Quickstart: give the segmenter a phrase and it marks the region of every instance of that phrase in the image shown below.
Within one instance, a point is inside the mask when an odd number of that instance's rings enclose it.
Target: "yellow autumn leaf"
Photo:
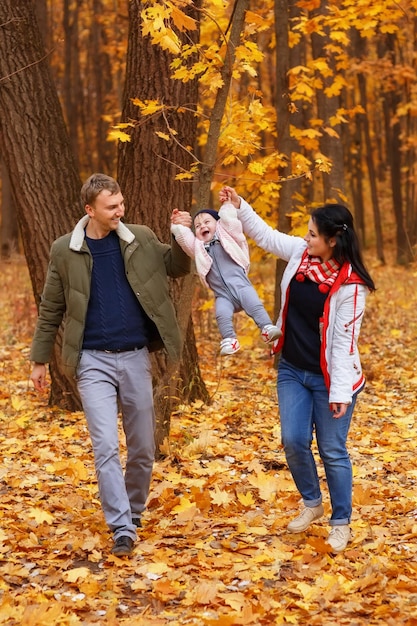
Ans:
[[[201,303],[200,307],[199,305],[199,310],[202,311],[206,311],[212,309],[214,303],[213,299],[210,298]]]
[[[249,163],[248,168],[249,171],[255,174],[257,174],[261,176],[264,175],[265,171],[265,167],[258,161],[254,161]]]
[[[18,396],[12,395],[11,400],[12,407],[15,411],[19,411],[23,408],[24,408],[27,403],[28,402],[24,399]]]
[[[81,592],[90,597],[96,597],[100,592],[102,588],[101,581],[97,580],[92,580],[90,577],[89,579],[79,583],[79,588]]]
[[[178,173],[175,177],[175,180],[188,180],[193,178],[194,176],[194,174],[190,172],[184,172],[179,174]]]
[[[165,477],[165,479],[171,483],[173,485],[178,485],[182,483],[184,479],[182,475],[173,471],[168,473]]]
[[[181,31],[188,30],[194,30],[197,28],[197,24],[196,20],[195,20],[173,5],[171,5],[171,15],[173,22],[177,28]]]
[[[144,37],[148,35],[154,38],[156,33],[161,30],[165,30],[165,19],[169,20],[169,13],[166,9],[165,11],[162,6],[158,4],[154,4],[153,6],[150,6],[141,12],[142,24],[142,33]]]
[[[80,459],[72,458],[62,460],[49,464],[45,467],[46,471],[53,474],[60,475],[66,475],[71,477],[76,483],[86,480],[88,475],[86,468],[82,461]]]
[[[156,575],[163,575],[167,573],[171,569],[166,563],[160,562],[155,562],[151,563],[147,563],[135,569],[136,574],[141,575],[153,574]]]
[[[339,76],[336,76],[334,80],[330,86],[325,88],[324,91],[325,95],[329,98],[334,97],[340,95],[341,91],[347,86],[347,82],[346,81],[342,76],[338,75]]]
[[[328,63],[325,59],[321,57],[322,58],[317,58],[313,63],[313,67],[319,72],[325,76],[329,76],[333,73],[329,67]]]
[[[147,100],[143,101],[137,98],[132,98],[132,104],[139,107],[142,115],[152,115],[155,113],[164,109],[164,105],[163,105],[157,100]]]
[[[157,39],[162,48],[174,54],[179,54],[181,50],[179,44],[179,40],[172,31],[168,31],[168,33]]]
[[[88,567],[79,567],[67,571],[62,574],[63,577],[67,582],[74,583],[81,579],[82,580],[86,578],[90,575],[90,571]]]
[[[210,497],[213,503],[219,506],[228,505],[232,499],[229,493],[225,491],[220,490],[218,486],[216,484],[214,492],[210,489]]]
[[[253,505],[254,505],[255,501],[251,492],[247,492],[246,494],[240,493],[237,494],[237,497],[243,506],[249,507]]]
[[[110,141],[114,141],[129,142],[132,140],[131,139],[130,135],[119,130],[111,130],[107,135],[107,140]]]
[[[276,479],[265,473],[256,473],[256,477],[252,475],[248,476],[248,482],[259,490],[259,495],[262,499],[267,501],[272,499],[275,495],[277,487]]]
[[[25,415],[22,415],[18,418],[13,421],[21,428],[26,428],[28,424],[31,420],[32,419],[32,415],[28,414],[23,414]]]
[[[253,11],[247,10],[245,16],[245,22],[249,23],[254,24],[259,27],[260,26],[264,26],[265,24],[265,18],[261,15],[258,14]]]
[[[253,582],[257,582],[261,580],[271,580],[276,579],[276,577],[277,573],[275,569],[268,566],[268,567],[256,569],[253,574],[251,578]]]
[[[192,591],[192,595],[194,602],[205,605],[209,605],[213,602],[217,595],[218,590],[217,583],[213,581],[205,581],[197,584]]]
[[[383,453],[381,457],[385,464],[386,463],[387,463],[395,461],[397,458],[397,453],[388,451],[390,452]]]
[[[171,138],[169,134],[158,131],[156,131],[155,134],[162,139],[169,141]]]
[[[182,586],[179,582],[164,579],[160,579],[153,583],[153,593],[159,597],[164,601],[171,600],[177,597],[180,592],[181,592]]]
[[[177,506],[173,507],[172,512],[175,513],[181,513],[193,507],[195,507],[195,503],[191,502],[188,498],[184,497],[180,498],[180,502]]]
[[[313,597],[316,592],[315,588],[312,585],[302,582],[299,583],[295,585],[295,587],[301,594],[304,598],[305,600],[309,600]]]
[[[139,578],[137,578],[131,583],[130,588],[134,591],[147,591],[149,590],[149,586],[150,584],[148,580]]]
[[[220,74],[216,72],[216,75],[212,75],[209,84],[209,88],[211,92],[215,92],[222,87],[223,87],[224,82]]]
[[[375,501],[375,495],[371,487],[361,485],[357,484],[358,485],[354,485],[353,492],[353,499],[356,505],[372,505]]]
[[[398,25],[392,23],[384,24],[382,21],[379,26],[381,33],[387,33],[391,34],[395,33],[399,31]]]
[[[32,507],[27,514],[30,518],[36,519],[35,520],[38,525],[44,523],[51,524],[54,520],[54,516],[48,512],[40,508],[36,507]]]
[[[131,122],[121,122],[114,126],[115,129],[119,129],[132,128],[136,125],[135,124]]]
[[[244,594],[237,592],[232,593],[219,593],[218,596],[223,599],[224,603],[229,606],[234,610],[240,613],[244,608],[246,604],[249,604],[249,600],[247,600]]]
[[[61,429],[61,435],[65,438],[71,439],[74,435],[78,432],[76,428],[69,426],[67,426]]]
[[[262,526],[248,526],[244,523],[240,523],[237,528],[238,532],[238,533],[247,534],[253,534],[258,536],[262,536],[267,535],[269,531],[268,531],[266,527]]]

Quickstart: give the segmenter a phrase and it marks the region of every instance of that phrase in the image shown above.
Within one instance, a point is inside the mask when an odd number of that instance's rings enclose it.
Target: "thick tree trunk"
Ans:
[[[129,34],[126,79],[122,120],[137,121],[131,132],[131,141],[119,146],[118,179],[126,200],[126,221],[144,223],[154,230],[161,241],[170,242],[170,215],[174,208],[192,211],[192,184],[174,180],[182,168],[189,170],[191,163],[191,157],[184,147],[194,145],[196,137],[196,117],[194,112],[198,98],[198,86],[196,80],[184,84],[170,79],[170,55],[159,47],[152,45],[149,39],[142,36],[140,28],[140,12],[143,4],[138,0],[129,2]],[[188,399],[200,397],[207,401],[208,394],[200,375],[197,352],[191,318],[191,306],[186,307],[184,316],[181,311],[191,299],[193,290],[193,278],[188,277],[173,282],[171,291],[186,341],[180,371],[167,361],[163,354],[154,355],[153,361],[155,380],[155,405],[157,420],[156,439],[158,454],[160,445],[169,435],[171,409],[175,398],[182,389],[188,391]],[[140,109],[132,104],[132,98],[143,100],[158,100],[166,105],[166,114],[140,120]],[[163,141],[156,133],[169,134],[168,125],[176,130],[175,140]],[[186,384],[190,377],[199,382],[191,388]],[[180,105],[186,105],[190,112],[177,112]]]
[[[35,0],[34,4],[35,10],[36,15],[39,28],[45,47],[48,48],[50,44],[50,41],[48,25],[48,21],[47,0]]]
[[[32,4],[26,0],[1,0],[0,10],[0,147],[9,175],[25,254],[35,297],[38,304],[46,274],[50,245],[56,237],[72,229],[81,212],[79,197],[80,183],[74,162],[56,90],[49,70],[48,61],[37,24]],[[68,408],[80,408],[79,399],[73,382],[66,379],[62,374],[55,354],[50,402]]]

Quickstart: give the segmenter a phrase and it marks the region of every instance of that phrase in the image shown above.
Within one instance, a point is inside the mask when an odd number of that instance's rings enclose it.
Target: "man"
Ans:
[[[148,494],[154,459],[154,417],[152,379],[149,352],[164,347],[172,360],[180,357],[181,339],[173,304],[169,296],[167,275],[174,278],[185,275],[190,269],[189,258],[173,239],[172,246],[161,243],[148,227],[141,225],[126,225],[121,222],[125,211],[123,195],[117,182],[109,176],[98,173],[89,177],[82,187],[81,199],[87,213],[77,224],[72,232],[57,239],[51,247],[50,260],[30,356],[34,363],[31,378],[36,389],[41,390],[45,386],[46,366],[50,359],[59,326],[64,318],[62,357],[65,372],[76,379],[92,442],[100,499],[105,518],[114,538],[112,553],[119,556],[131,554]],[[127,447],[127,460],[124,476],[119,453],[118,428],[118,401],[121,409]],[[190,227],[192,218],[186,211],[175,217]]]

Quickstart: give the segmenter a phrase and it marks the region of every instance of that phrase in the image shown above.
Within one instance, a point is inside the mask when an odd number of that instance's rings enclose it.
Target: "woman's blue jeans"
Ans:
[[[349,524],[352,510],[352,466],[346,446],[347,437],[356,400],[356,394],[345,415],[339,419],[334,418],[329,405],[329,394],[325,384],[323,375],[313,373],[296,368],[281,358],[278,368],[278,377],[277,386],[282,438],[286,459],[294,481],[303,499],[305,506],[313,507],[322,503],[322,498],[316,464],[311,448],[314,430],[320,456],[323,462],[329,491],[332,509],[330,525]]]

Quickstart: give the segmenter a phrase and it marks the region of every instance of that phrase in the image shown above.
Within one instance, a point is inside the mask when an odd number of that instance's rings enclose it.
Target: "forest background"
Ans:
[[[416,2],[334,1],[186,1],[158,2],[3,0],[0,7],[0,62],[1,238],[3,304],[5,319],[3,361],[3,519],[8,524],[1,537],[3,560],[2,610],[5,623],[122,623],[146,613],[143,623],[306,623],[338,623],[415,622],[415,517],[414,470],[400,448],[414,435],[412,395],[415,391],[413,336],[414,253],[417,235],[416,202]],[[163,241],[169,241],[169,215],[175,206],[195,211],[205,206],[217,207],[217,192],[224,183],[234,186],[268,222],[287,232],[303,234],[310,208],[324,201],[343,201],[352,209],[368,262],[381,291],[369,307],[378,317],[364,329],[365,372],[372,385],[361,416],[371,432],[378,425],[378,441],[364,429],[355,433],[359,482],[355,502],[367,521],[356,519],[357,540],[342,565],[330,558],[320,532],[306,543],[283,539],[284,517],[277,519],[277,495],[288,509],[297,508],[280,454],[272,362],[256,347],[256,329],[239,320],[246,355],[224,369],[214,352],[219,340],[211,315],[212,300],[192,276],[171,286],[186,341],[181,369],[173,374],[162,356],[155,360],[159,455],[146,538],[136,561],[118,572],[107,559],[102,518],[91,528],[91,507],[96,508],[95,486],[77,394],[59,370],[59,341],[52,365],[50,395],[39,403],[21,377],[46,271],[50,244],[55,237],[70,230],[83,212],[78,200],[81,181],[96,170],[118,177],[127,200],[127,220],[148,223]],[[277,310],[281,264],[252,246],[252,278],[272,314]],[[243,482],[240,490],[230,478],[238,474]],[[18,457],[32,454],[30,467]],[[196,532],[191,547],[182,540]],[[51,562],[51,547],[60,555]],[[375,480],[382,494],[372,493]],[[402,362],[395,354],[402,345]]]

